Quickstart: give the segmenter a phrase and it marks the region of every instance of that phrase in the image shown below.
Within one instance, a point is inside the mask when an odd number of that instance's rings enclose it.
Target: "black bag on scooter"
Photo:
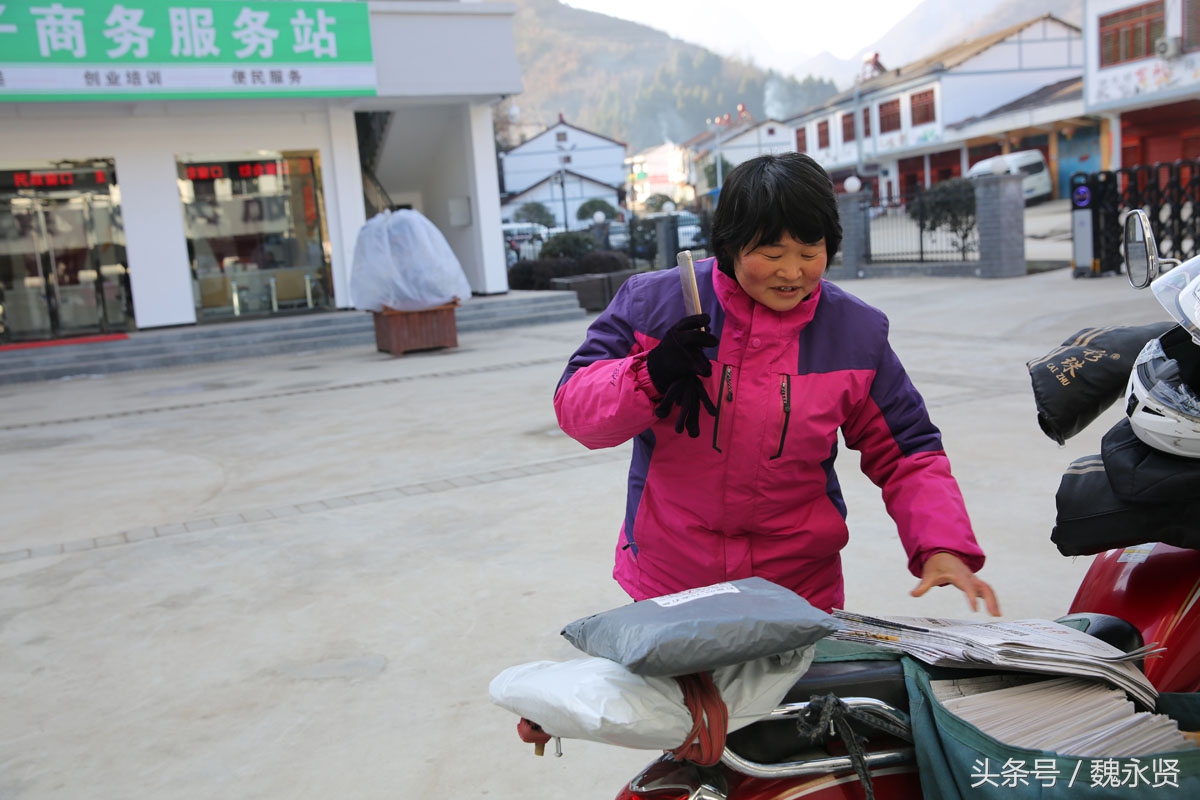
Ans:
[[[1029,361],[1026,365],[1031,377],[1039,425],[1044,433],[1059,444],[1081,431],[1122,396],[1136,358],[1147,342],[1162,335],[1176,325],[1173,321],[1136,326],[1114,326],[1082,329],[1042,358]]]
[[[1098,454],[1075,459],[1063,474],[1056,497],[1058,512],[1051,539],[1064,556],[1093,555],[1107,550],[1132,546],[1149,542],[1161,542],[1183,548],[1200,548],[1200,529],[1194,523],[1200,513],[1200,501],[1170,504],[1158,503],[1130,503],[1120,497],[1114,489],[1103,458]],[[1200,496],[1193,492],[1182,496],[1193,497]]]
[[[1134,432],[1129,419],[1122,419],[1104,435],[1101,445],[1101,453],[1108,479],[1115,493],[1121,500],[1132,503],[1152,503],[1178,505],[1181,498],[1200,497],[1200,459],[1187,458],[1158,450],[1142,442]]]

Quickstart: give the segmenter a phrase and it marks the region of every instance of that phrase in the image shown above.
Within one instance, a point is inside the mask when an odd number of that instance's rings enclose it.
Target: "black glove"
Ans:
[[[712,372],[711,364],[703,352],[704,348],[717,346],[718,340],[713,334],[703,328],[711,322],[708,314],[699,314],[685,317],[669,329],[659,344],[649,351],[646,364],[650,379],[658,391],[665,395],[678,379],[696,376],[709,377]]]
[[[655,415],[664,420],[675,405],[681,409],[674,428],[678,434],[686,429],[691,438],[699,437],[700,405],[715,417],[716,409],[699,378],[712,375],[712,366],[703,349],[717,346],[719,340],[705,328],[711,320],[706,313],[683,318],[671,328],[656,347],[647,354],[647,368],[651,381],[663,395],[655,410]]]
[[[661,419],[667,418],[673,405],[679,405],[680,412],[675,425],[675,433],[682,433],[685,427],[689,436],[696,439],[699,435],[700,406],[703,405],[710,415],[716,416],[716,408],[706,391],[699,377],[694,374],[675,380],[655,409],[655,414]]]

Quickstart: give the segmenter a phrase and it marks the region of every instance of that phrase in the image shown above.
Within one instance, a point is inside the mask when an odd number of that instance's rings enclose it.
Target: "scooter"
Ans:
[[[657,758],[617,792],[616,800],[837,800],[920,798],[922,793],[907,715],[909,700],[901,663],[889,660],[815,662],[768,717],[728,734],[719,763],[708,768],[667,755]],[[1129,653],[1150,641],[1166,649],[1161,656],[1143,661],[1144,674],[1159,692],[1200,692],[1200,550],[1149,543],[1098,554],[1083,579],[1066,616],[1060,618]],[[1127,218],[1124,237],[1128,278],[1135,288],[1146,288],[1163,268],[1180,264],[1159,258],[1145,213],[1134,210]],[[870,733],[864,749],[850,755],[845,728],[838,730],[821,715],[819,728],[811,724],[831,695],[838,699],[856,720],[852,727]],[[1200,274],[1200,257],[1183,264]]]

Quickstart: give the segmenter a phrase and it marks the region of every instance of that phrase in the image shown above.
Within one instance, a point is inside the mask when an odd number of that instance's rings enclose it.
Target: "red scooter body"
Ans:
[[[1083,580],[1069,609],[1072,614],[1092,613],[1114,616],[1133,624],[1146,643],[1157,642],[1166,652],[1146,659],[1143,671],[1160,692],[1200,692],[1200,551],[1183,549],[1159,543],[1110,551],[1097,555]],[[814,776],[769,778],[747,777],[722,764],[704,771],[661,758],[617,793],[617,800],[841,800],[859,800],[866,795],[857,774],[849,770]],[[880,800],[908,800],[922,796],[915,762],[873,768],[871,772],[875,795]],[[652,780],[656,773],[669,772],[672,780],[656,783]]]
[[[1160,692],[1200,692],[1200,551],[1182,549],[1159,543],[1109,551],[1097,555],[1084,578],[1069,609],[1072,613],[1089,612],[1113,615],[1131,623],[1141,632],[1145,643],[1156,642],[1167,650],[1159,656],[1146,659],[1143,672]]]

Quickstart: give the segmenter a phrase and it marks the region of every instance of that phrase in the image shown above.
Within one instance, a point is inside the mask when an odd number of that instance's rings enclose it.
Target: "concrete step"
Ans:
[[[70,344],[0,351],[0,384],[56,379],[76,375],[103,374],[343,347],[375,346],[373,316],[358,311],[334,311],[259,319],[225,321],[175,328],[131,332],[128,339],[109,342]],[[456,330],[466,332],[557,322],[582,318],[588,313],[579,305],[575,292],[512,292],[506,295],[473,299],[456,309]]]

